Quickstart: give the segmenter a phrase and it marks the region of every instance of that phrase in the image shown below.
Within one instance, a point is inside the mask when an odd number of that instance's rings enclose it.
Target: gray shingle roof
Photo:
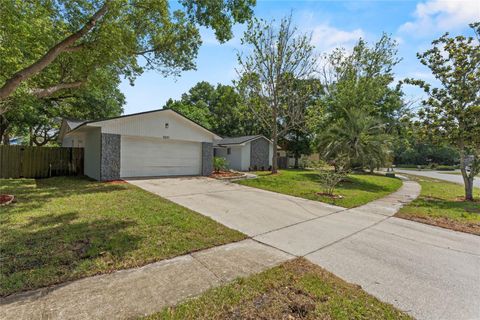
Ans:
[[[70,130],[72,130],[76,128],[85,122],[87,122],[87,120],[69,119],[65,119],[66,122],[69,127]]]
[[[232,145],[241,144],[246,142],[252,140],[256,139],[260,137],[264,137],[261,135],[252,135],[248,136],[230,137],[222,138],[224,139],[215,142],[215,146]]]

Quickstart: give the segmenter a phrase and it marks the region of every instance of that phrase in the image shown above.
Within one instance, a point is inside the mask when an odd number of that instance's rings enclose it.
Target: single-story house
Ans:
[[[240,171],[255,170],[268,170],[272,166],[273,147],[273,143],[263,135],[255,135],[251,136],[245,136],[230,138],[225,138],[214,142],[214,157],[222,157],[227,160],[229,168]]]
[[[213,146],[214,142],[221,139],[221,137],[182,115],[170,109],[161,109],[94,121],[78,121],[65,119],[62,123],[59,136],[60,143],[66,147],[84,147],[84,174],[92,178],[103,181],[131,177],[187,175],[210,175],[213,170]]]

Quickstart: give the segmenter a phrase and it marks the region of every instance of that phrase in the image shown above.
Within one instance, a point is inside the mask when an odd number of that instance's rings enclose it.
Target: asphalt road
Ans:
[[[465,184],[461,175],[451,174],[445,173],[445,171],[441,172],[437,171],[423,171],[415,170],[399,169],[395,169],[395,172],[403,173],[421,176],[443,180],[460,184]],[[478,188],[480,188],[480,178],[476,177],[475,176],[474,182],[474,186]]]

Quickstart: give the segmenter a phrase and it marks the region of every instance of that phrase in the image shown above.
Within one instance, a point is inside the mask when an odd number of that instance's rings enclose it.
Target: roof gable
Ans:
[[[262,138],[272,143],[269,139],[262,135],[252,135],[248,136],[244,136],[234,137],[223,138],[223,139],[216,142],[215,145],[221,146],[225,146],[242,145],[248,142],[249,142]]]
[[[158,109],[149,111],[126,115],[120,116],[99,120],[90,121],[86,121],[77,126],[74,130],[80,128],[84,126],[94,126],[109,127],[113,126],[114,122],[118,124],[122,123],[124,124],[128,122],[128,120],[136,120],[141,121],[144,119],[149,119],[150,116],[154,116],[157,114],[162,114],[164,113],[169,114],[175,117],[184,123],[204,133],[211,135],[216,139],[221,139],[221,137],[196,122],[192,120],[180,113],[174,110],[170,109]]]

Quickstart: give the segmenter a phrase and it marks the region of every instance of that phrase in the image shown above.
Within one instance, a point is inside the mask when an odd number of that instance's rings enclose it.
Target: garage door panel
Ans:
[[[196,175],[200,174],[201,166],[201,143],[195,142],[188,142],[137,137],[122,136],[121,153],[121,177],[153,176],[186,175]]]

